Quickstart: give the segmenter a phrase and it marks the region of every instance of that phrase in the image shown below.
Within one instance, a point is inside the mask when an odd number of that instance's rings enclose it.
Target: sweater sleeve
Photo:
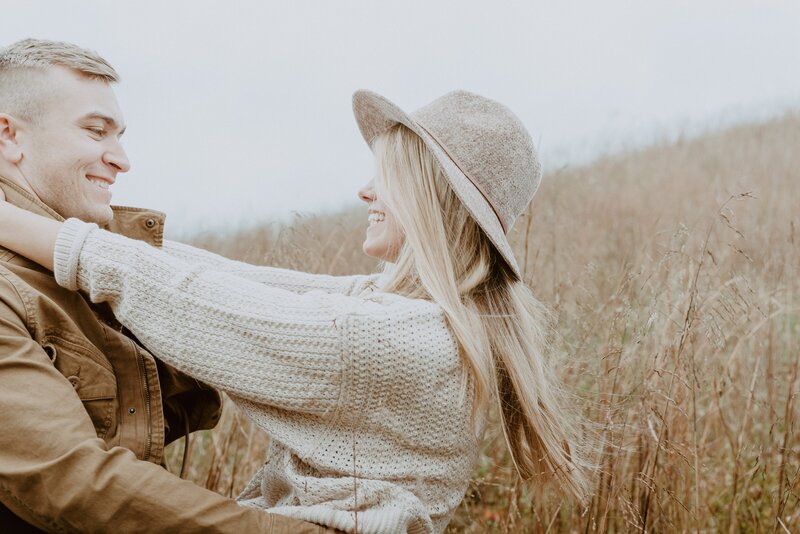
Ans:
[[[319,290],[329,293],[337,293],[347,295],[356,295],[378,280],[379,275],[366,275],[334,276],[308,273],[297,271],[266,266],[258,266],[229,259],[202,249],[173,241],[165,240],[162,249],[168,254],[187,263],[207,269],[227,273],[256,282],[298,293],[303,293],[313,290]]]
[[[316,415],[326,414],[338,405],[345,362],[337,319],[352,313],[369,312],[359,309],[371,304],[361,299],[316,291],[299,294],[261,284],[224,272],[208,270],[185,262],[146,244],[94,228],[87,228],[87,224],[71,218],[65,223],[57,238],[54,257],[56,279],[65,287],[77,287],[87,292],[93,302],[108,301],[119,320],[125,325],[158,357],[182,371],[219,389],[260,404]]]

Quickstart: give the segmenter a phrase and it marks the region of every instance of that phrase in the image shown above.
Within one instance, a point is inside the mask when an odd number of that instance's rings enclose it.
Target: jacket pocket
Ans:
[[[71,333],[60,332],[47,335],[42,341],[42,346],[55,367],[70,383],[83,404],[94,425],[98,438],[105,439],[111,430],[116,429],[118,407],[116,378],[111,365],[99,349]]]

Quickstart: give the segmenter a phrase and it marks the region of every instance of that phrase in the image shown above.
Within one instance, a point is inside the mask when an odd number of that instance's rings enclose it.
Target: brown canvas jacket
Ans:
[[[219,393],[153,358],[114,318],[107,307],[92,304],[81,294],[58,287],[50,271],[0,247],[0,532],[15,532],[27,524],[25,531],[70,532],[234,532],[238,534],[253,532],[326,532],[319,526],[240,507],[233,501],[181,479],[161,467],[165,445],[190,431],[214,427],[220,415]],[[107,229],[160,246],[163,234],[164,214],[135,208],[115,208],[115,218]],[[0,177],[0,184],[9,202],[30,211],[61,220],[56,213],[8,180]]]

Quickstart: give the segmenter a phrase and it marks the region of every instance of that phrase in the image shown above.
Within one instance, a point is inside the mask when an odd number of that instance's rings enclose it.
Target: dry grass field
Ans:
[[[548,173],[527,215],[519,220],[511,236],[528,282],[553,313],[556,327],[551,358],[582,411],[593,422],[600,445],[595,493],[588,507],[579,507],[537,481],[519,484],[498,435],[489,435],[469,490],[447,532],[800,532],[800,376],[800,116],[791,116],[604,158],[590,165]],[[362,209],[335,216],[299,218],[290,226],[247,230],[228,236],[196,236],[193,243],[240,260],[334,274],[367,273],[377,265],[359,252],[367,217]],[[200,484],[234,497],[263,460],[267,439],[229,404],[218,429],[193,436],[188,477]],[[180,443],[170,447],[170,465],[177,470],[182,454]]]

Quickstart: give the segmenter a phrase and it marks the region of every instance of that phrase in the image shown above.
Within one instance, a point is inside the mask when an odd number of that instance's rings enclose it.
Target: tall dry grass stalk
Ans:
[[[594,423],[601,442],[595,494],[587,508],[581,508],[536,483],[520,485],[497,430],[488,436],[469,490],[448,532],[748,532],[800,530],[800,438],[797,431],[800,352],[800,116],[788,117],[602,159],[586,167],[562,169],[547,176],[528,214],[517,223],[512,237],[528,283],[555,314],[557,326],[554,360],[575,400]],[[289,227],[252,229],[233,236],[204,236],[194,243],[226,255],[253,262],[334,274],[370,272],[376,265],[359,252],[366,216],[355,210],[336,217],[299,219]],[[266,438],[229,404],[218,429],[193,436],[188,478],[226,495],[234,496],[265,459]],[[170,465],[179,470],[182,444],[170,447]]]

